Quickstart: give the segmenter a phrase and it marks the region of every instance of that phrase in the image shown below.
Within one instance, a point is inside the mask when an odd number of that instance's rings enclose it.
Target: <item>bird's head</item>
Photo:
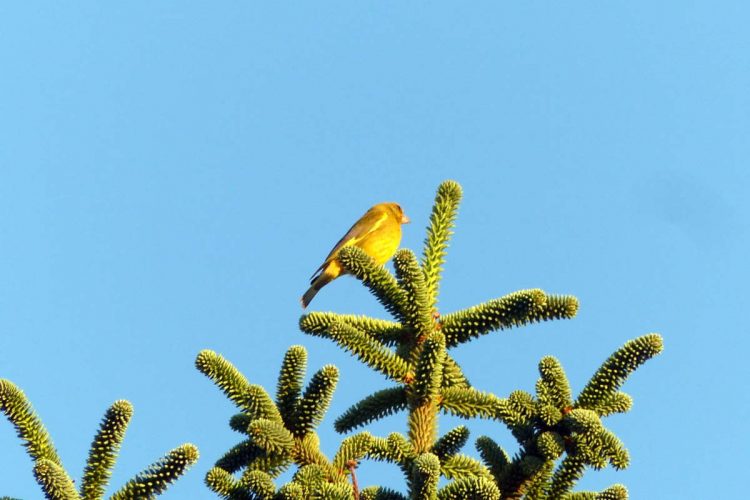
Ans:
[[[393,216],[397,220],[402,224],[410,223],[409,217],[405,215],[400,205],[391,201],[390,203],[382,203],[383,208]]]

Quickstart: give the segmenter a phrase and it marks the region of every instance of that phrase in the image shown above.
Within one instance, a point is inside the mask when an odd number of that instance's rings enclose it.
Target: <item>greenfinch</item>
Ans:
[[[348,246],[355,246],[361,249],[381,265],[387,262],[394,254],[398,248],[401,238],[401,225],[409,222],[409,218],[404,214],[402,208],[396,203],[389,202],[377,204],[368,210],[349,230],[332,249],[323,263],[311,277],[311,285],[301,298],[302,307],[306,308],[321,288],[346,272],[337,257],[341,249]]]

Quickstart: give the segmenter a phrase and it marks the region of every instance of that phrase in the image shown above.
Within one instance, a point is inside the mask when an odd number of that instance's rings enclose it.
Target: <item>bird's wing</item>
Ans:
[[[360,241],[366,236],[375,231],[387,220],[388,214],[384,212],[377,215],[366,214],[355,223],[342,238],[338,241],[334,247],[329,253],[324,262],[312,275],[311,282],[317,277],[340,249],[346,246],[356,245]],[[375,220],[371,220],[368,216],[377,217]]]

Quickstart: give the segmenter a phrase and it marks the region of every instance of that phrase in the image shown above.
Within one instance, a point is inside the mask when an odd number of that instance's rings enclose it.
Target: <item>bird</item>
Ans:
[[[398,203],[390,202],[385,202],[374,205],[361,217],[337,243],[328,255],[323,263],[315,272],[310,279],[311,286],[301,297],[302,308],[306,308],[320,289],[341,275],[347,273],[338,259],[338,255],[341,249],[348,246],[355,246],[361,249],[380,265],[384,264],[394,255],[400,243],[402,233],[401,225],[411,222]]]

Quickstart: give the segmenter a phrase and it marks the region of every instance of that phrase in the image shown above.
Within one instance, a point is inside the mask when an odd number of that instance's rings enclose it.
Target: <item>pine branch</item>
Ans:
[[[301,396],[304,376],[306,371],[307,357],[307,351],[301,346],[292,346],[287,351],[284,357],[277,384],[276,405],[283,420],[287,424],[292,421],[297,410],[298,402]]]
[[[406,308],[406,296],[391,273],[383,266],[378,264],[360,248],[353,246],[348,246],[341,249],[338,258],[344,268],[362,282],[371,292],[387,311],[400,321],[404,320],[404,312]]]
[[[448,314],[441,318],[442,332],[446,338],[446,345],[450,348],[496,330],[500,330],[519,326],[537,321],[543,311],[547,298],[543,291],[536,289],[515,292],[500,298],[460,311]]]
[[[191,444],[185,444],[169,452],[166,456],[149,467],[127,483],[111,497],[111,500],[127,500],[135,498],[150,498],[164,492],[169,485],[180,477],[191,466],[197,461],[199,455],[196,447]]]
[[[33,470],[36,479],[48,500],[81,500],[72,481],[64,469],[59,465],[51,460],[44,458],[40,458],[36,463]]]
[[[422,259],[422,267],[428,292],[429,306],[432,310],[436,308],[439,285],[449,239],[455,222],[458,208],[462,195],[462,190],[459,184],[453,181],[445,181],[439,186],[430,218]]]
[[[638,367],[646,361],[661,352],[663,348],[662,338],[657,334],[648,334],[630,341],[611,355],[594,375],[580,394],[576,402],[576,407],[595,410],[617,392],[629,375]]]
[[[315,427],[319,424],[328,408],[337,384],[339,375],[338,369],[332,365],[326,365],[314,374],[303,395],[299,402],[298,409],[291,431],[295,436],[299,437],[307,434],[313,431]]]
[[[365,333],[379,342],[387,346],[394,346],[402,342],[408,333],[400,323],[358,315],[349,315],[327,312],[312,312],[301,317],[299,324],[302,331],[315,336],[327,337],[327,332],[334,324],[339,323],[345,324]]]
[[[85,470],[83,476],[81,488],[81,495],[84,500],[97,500],[103,497],[114,466],[120,446],[124,438],[126,430],[133,413],[133,408],[130,402],[123,400],[118,400],[106,412],[99,429],[91,445]]]
[[[385,346],[358,330],[348,325],[336,324],[331,327],[329,331],[330,338],[342,347],[353,354],[370,367],[382,373],[387,377],[400,382],[406,381],[410,374],[410,368],[407,362]]]
[[[395,254],[393,261],[399,285],[406,298],[406,307],[404,311],[404,322],[408,325],[417,333],[418,337],[425,337],[431,333],[433,329],[432,311],[430,305],[429,295],[424,275],[413,252],[403,248]]]
[[[10,381],[5,379],[0,379],[0,411],[5,413],[10,422],[15,426],[18,437],[25,441],[24,445],[34,461],[46,459],[61,467],[61,462],[49,435],[41,421],[34,411],[31,404],[26,397],[22,390]]]
[[[202,350],[196,358],[196,368],[211,379],[225,394],[232,401],[240,408],[254,418],[263,418],[281,422],[282,418],[276,406],[267,393],[261,386],[249,384],[247,380],[231,363],[215,352],[210,350]]]
[[[334,426],[337,432],[344,433],[407,408],[407,399],[405,387],[399,386],[378,391],[371,395],[363,399],[348,409],[335,421]]]

